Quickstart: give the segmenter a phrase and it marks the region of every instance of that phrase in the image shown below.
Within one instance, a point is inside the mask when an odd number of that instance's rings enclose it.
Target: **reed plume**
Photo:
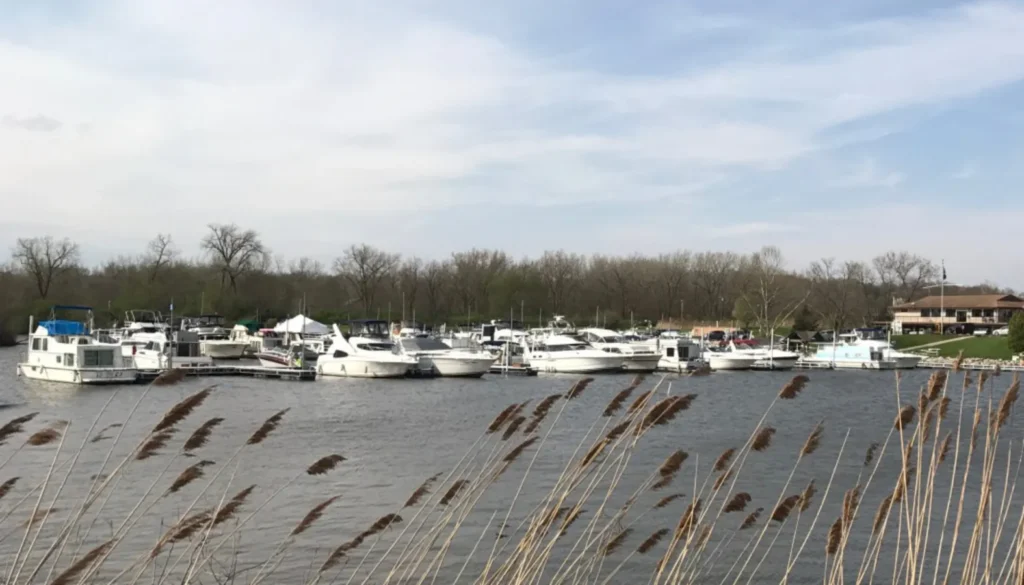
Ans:
[[[159,555],[165,545],[172,542],[179,542],[188,539],[203,527],[207,526],[213,514],[208,510],[205,510],[196,513],[183,519],[171,527],[158,541],[151,551],[149,555],[151,559]]]
[[[43,521],[52,514],[59,511],[59,508],[47,508],[45,509],[40,509],[35,511],[31,517],[22,524],[22,527],[29,527]]]
[[[660,509],[665,507],[675,500],[685,496],[685,494],[681,493],[675,493],[662,498],[655,504],[654,509]]]
[[[781,523],[786,520],[795,506],[800,502],[801,496],[799,493],[788,497],[778,504],[771,516],[771,520]]]
[[[339,494],[331,497],[312,508],[289,535],[294,537],[308,530],[317,520],[321,518],[324,512],[328,506],[341,497]]]
[[[560,530],[559,536],[564,536],[568,530],[582,514],[587,511],[583,509],[578,508],[569,513]]]
[[[613,442],[621,436],[628,428],[632,422],[632,421],[628,419],[623,421],[614,427],[606,434],[605,439],[610,442]]]
[[[96,443],[111,438],[105,435],[106,432],[113,429],[122,427],[124,425],[121,423],[115,423],[107,426],[100,430],[90,441],[90,443]]]
[[[686,540],[692,532],[701,511],[702,505],[702,499],[697,499],[688,506],[676,527],[676,538],[680,540]]]
[[[826,556],[834,556],[838,551],[841,544],[843,531],[843,522],[842,518],[837,518],[830,528],[828,534],[826,542]]]
[[[726,469],[731,459],[735,452],[735,448],[729,448],[721,454],[715,462],[713,468],[715,472],[720,472]]]
[[[156,433],[150,436],[137,453],[135,459],[140,461],[148,459],[159,454],[159,450],[162,449],[173,436],[175,432],[175,428],[167,428]]]
[[[798,374],[791,379],[781,390],[778,397],[782,399],[795,399],[804,389],[809,381],[808,375]]]
[[[469,480],[463,479],[458,479],[449,488],[440,501],[440,505],[448,505],[470,484]]]
[[[0,446],[6,444],[7,439],[14,435],[22,432],[25,424],[33,420],[39,413],[37,412],[33,412],[13,419],[4,424],[0,429]]]
[[[487,430],[488,435],[499,431],[506,421],[519,406],[519,403],[513,403],[501,411],[492,421]]]
[[[256,445],[261,443],[279,426],[281,421],[290,408],[286,408],[269,417],[253,434],[247,441],[246,445]]]
[[[371,525],[371,527],[361,535],[364,538],[372,536],[384,531],[392,525],[403,522],[403,518],[399,515],[394,513],[390,513],[381,517]]]
[[[603,556],[607,556],[611,554],[621,546],[632,532],[632,528],[626,528],[608,542],[604,547],[602,551]]]
[[[632,402],[630,406],[627,410],[627,415],[631,415],[638,411],[641,407],[645,406],[647,401],[653,390],[648,390],[638,395],[636,399]]]
[[[945,436],[941,446],[940,451],[938,458],[938,462],[942,463],[946,458],[951,445],[952,436],[951,432],[947,432]]]
[[[815,481],[812,479],[807,486],[804,491],[800,494],[798,503],[800,512],[805,512],[811,505],[813,497],[816,494]]]
[[[713,491],[716,492],[720,490],[725,484],[733,475],[734,470],[730,469],[718,476],[715,481],[713,485]]]
[[[80,559],[59,575],[52,581],[51,585],[70,585],[73,583],[79,583],[78,579],[82,574],[93,566],[97,562],[104,557],[115,541],[112,539],[89,551]]]
[[[186,418],[206,400],[216,386],[211,386],[187,397],[176,404],[169,409],[158,423],[152,430],[151,433],[158,433],[176,426]],[[169,370],[168,372],[179,371],[177,370]]]
[[[364,539],[362,536],[356,536],[351,540],[344,543],[335,549],[328,557],[317,573],[322,573],[334,567],[352,550],[361,545]]]
[[[2,484],[0,484],[0,500],[4,497],[11,491],[18,481],[19,481],[20,477],[14,477],[7,480]]]
[[[563,394],[553,394],[542,400],[535,408],[532,414],[532,418],[524,430],[524,434],[529,435],[536,431],[536,430],[546,417],[552,407],[558,400],[562,398]]]
[[[728,513],[744,511],[747,505],[752,499],[748,492],[741,492],[734,495],[726,505],[723,512]]]
[[[185,453],[190,454],[194,451],[206,445],[214,429],[226,419],[219,417],[214,417],[203,423],[186,441],[183,447]]]
[[[40,430],[30,436],[26,441],[26,445],[33,446],[43,446],[51,444],[59,440],[62,435],[62,430],[69,424],[65,421],[57,421],[50,426]]]
[[[964,358],[964,353],[962,349],[958,354],[953,363],[951,369],[954,373],[958,373],[962,371],[962,366]]]
[[[907,405],[902,407],[894,422],[894,430],[901,430],[913,422],[916,412],[916,408],[912,405]]]
[[[873,524],[873,533],[877,534],[884,524],[887,517],[893,501],[893,495],[891,494],[886,496],[881,503],[876,513]]]
[[[938,415],[940,420],[942,420],[946,417],[951,400],[949,397],[943,397],[940,401],[939,413]]]
[[[214,462],[209,460],[202,460],[195,464],[188,467],[181,472],[164,494],[166,496],[179,491],[199,478],[203,477],[204,473],[203,468],[214,464]]]
[[[509,463],[513,462],[528,448],[538,439],[534,436],[525,440],[510,451],[503,459],[504,462]]]
[[[645,554],[655,547],[670,531],[668,528],[662,528],[650,535],[637,549],[637,553],[641,554]]]
[[[1019,391],[1020,383],[1018,374],[1015,372],[1011,385],[1001,399],[997,410],[993,417],[992,424],[996,431],[1000,430],[1009,418],[1013,407],[1019,396]]]
[[[636,388],[637,387],[631,385],[617,393],[608,404],[603,412],[602,416],[606,417],[610,417],[616,414],[622,407],[625,401],[629,398]]]
[[[424,481],[411,495],[402,508],[409,508],[417,505],[423,497],[429,494],[429,491],[432,486],[440,476],[442,474],[438,473]]]
[[[776,431],[776,429],[770,426],[760,429],[756,434],[751,447],[754,451],[761,452],[767,449],[770,445],[772,438]]]
[[[667,397],[656,404],[649,410],[636,430],[638,436],[645,432],[654,426],[666,424],[675,418],[678,413],[687,409],[696,395],[692,395]]]
[[[251,485],[238,493],[226,504],[218,511],[214,517],[212,525],[215,527],[229,520],[234,517],[257,485]]]
[[[928,400],[932,402],[936,401],[942,394],[947,381],[947,373],[943,370],[935,370],[929,378],[927,386],[927,392]]]
[[[607,440],[602,438],[595,443],[588,451],[581,460],[580,465],[580,469],[587,467],[603,453],[608,444]]]
[[[844,495],[842,513],[842,520],[847,525],[851,525],[860,503],[861,487],[858,485],[847,491]]]
[[[658,470],[660,478],[656,483],[652,485],[651,490],[657,490],[665,487],[670,484],[689,456],[685,451],[677,450],[670,455],[662,464]]]
[[[740,526],[740,530],[745,530],[750,528],[754,526],[760,517],[763,512],[764,508],[757,508],[755,511],[748,515]]]
[[[880,445],[876,441],[869,446],[866,452],[865,458],[863,464],[866,468],[874,459],[875,454]]]
[[[502,439],[503,441],[507,441],[510,438],[517,432],[519,428],[526,419],[525,417],[520,415],[514,418],[510,421],[503,434]]]
[[[171,368],[173,369],[166,370],[157,376],[152,383],[153,386],[169,386],[177,384],[185,379],[186,373],[183,369],[177,368]]]
[[[343,462],[347,460],[345,457],[339,454],[330,454],[319,459],[307,468],[306,474],[313,476],[326,474],[334,469]]]
[[[572,400],[580,396],[594,380],[592,377],[585,377],[576,382],[566,394],[566,400]]]
[[[800,457],[808,456],[814,453],[819,448],[824,429],[823,422],[819,422],[812,431],[802,447]]]

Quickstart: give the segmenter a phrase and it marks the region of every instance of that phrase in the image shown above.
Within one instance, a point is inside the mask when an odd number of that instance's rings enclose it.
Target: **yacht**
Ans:
[[[214,367],[214,363],[212,357],[201,355],[199,336],[191,331],[176,331],[145,333],[135,333],[129,338],[122,341],[122,348],[131,352],[136,367],[140,370],[163,370],[171,368],[184,368],[197,369]]]
[[[55,306],[51,311],[51,319],[40,322],[34,331],[30,330],[27,345],[26,361],[17,365],[17,375],[32,379],[79,384],[133,383],[137,377],[137,371],[130,359],[125,359],[118,344],[101,342],[90,335],[92,310],[88,307],[76,306]],[[58,311],[84,311],[89,313],[88,322],[55,319],[54,314]]]
[[[758,361],[759,357],[741,352],[729,351],[725,348],[705,348],[702,354],[702,358],[707,364],[709,368],[713,371],[748,370],[753,368],[755,362]]]
[[[862,369],[885,370],[897,369],[896,362],[885,357],[883,348],[874,347],[867,345],[843,343],[818,345],[814,354],[801,357],[797,364],[808,367],[820,367],[842,369]]]
[[[880,329],[857,329],[839,336],[840,340],[851,345],[864,346],[881,350],[883,358],[894,362],[895,369],[915,369],[922,360],[923,356],[901,352],[894,349],[885,332]]]
[[[380,378],[389,378],[404,377],[410,369],[420,364],[418,359],[402,353],[390,339],[387,322],[379,320],[354,321],[350,325],[350,336],[345,337],[337,326],[333,326],[334,332],[326,354],[320,356],[316,363],[316,368],[319,375],[326,376]]]
[[[250,346],[247,341],[231,339],[223,317],[219,315],[203,315],[195,318],[184,318],[182,322],[182,328],[196,334],[199,338],[201,355],[216,359],[240,359]]]
[[[304,348],[299,345],[279,345],[268,348],[256,353],[255,356],[263,367],[278,368],[295,368],[311,366],[319,361],[319,355],[315,353],[310,348]]]
[[[524,356],[530,367],[540,372],[555,373],[588,373],[622,371],[625,359],[622,355],[603,351],[573,337],[557,334],[550,334],[545,337],[535,338],[526,344]]]
[[[756,358],[752,366],[753,369],[766,370],[789,370],[795,367],[800,357],[800,354],[773,348],[767,348],[750,341],[740,342],[730,341],[727,350],[742,355],[749,355]]]
[[[486,351],[473,351],[466,349],[453,349],[439,340],[429,337],[402,337],[398,342],[401,352],[418,360],[418,367],[421,372],[434,372],[441,377],[479,377],[488,372],[498,357]]]
[[[579,331],[578,337],[596,348],[609,353],[622,355],[624,362],[623,370],[633,372],[652,372],[656,370],[662,356],[647,344],[638,343],[634,344],[628,342],[623,336],[612,330],[597,328],[584,328]]]
[[[671,341],[659,341],[657,346],[659,350],[659,360],[657,366],[658,370],[680,373],[687,372],[700,362],[700,347],[690,339],[681,338]]]

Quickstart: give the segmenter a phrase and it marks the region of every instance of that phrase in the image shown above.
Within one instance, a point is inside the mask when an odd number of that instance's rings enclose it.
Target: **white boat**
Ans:
[[[578,337],[596,348],[606,352],[621,355],[624,361],[623,370],[633,372],[652,372],[657,369],[662,356],[648,344],[644,343],[631,344],[621,335],[614,331],[600,328],[584,328],[579,331]]]
[[[363,320],[350,323],[350,336],[346,338],[337,326],[333,326],[334,332],[326,354],[320,356],[316,363],[318,375],[327,376],[377,378],[392,378],[403,377],[419,363],[416,358],[402,354],[399,349],[390,339],[389,329],[386,321],[374,320]]]
[[[684,373],[695,367],[700,361],[700,347],[690,339],[678,338],[674,340],[659,340],[657,347],[660,352],[657,370],[680,373]]]
[[[133,383],[137,377],[137,371],[130,359],[123,358],[119,344],[100,342],[90,335],[90,323],[67,320],[59,320],[52,316],[49,320],[40,322],[34,331],[29,331],[26,360],[17,365],[17,375],[32,379],[77,384]],[[91,308],[75,306],[55,306],[52,311],[88,311],[91,319]]]
[[[597,349],[575,338],[557,334],[552,334],[542,338],[536,338],[526,344],[524,356],[530,367],[540,372],[555,373],[589,373],[623,371],[624,359],[621,354],[614,354]]]
[[[881,348],[846,343],[820,344],[813,355],[800,357],[798,365],[809,367],[821,367],[841,369],[853,369],[890,370],[896,368],[896,361],[885,358]]]
[[[133,358],[135,366],[140,370],[164,370],[172,368],[188,368],[193,369],[210,368],[214,366],[213,358],[201,354],[198,335],[188,331],[168,331],[170,332],[136,333],[122,341],[122,350]]]
[[[794,368],[800,358],[800,354],[779,349],[765,347],[749,343],[737,343],[730,341],[728,351],[756,357],[751,369],[766,370],[789,370]]]
[[[203,315],[193,318],[183,318],[182,323],[182,329],[190,331],[198,335],[200,346],[200,351],[202,355],[215,359],[227,360],[232,359],[240,359],[249,347],[248,341],[231,339],[223,317],[219,315]]]
[[[892,345],[885,332],[879,329],[856,329],[851,332],[840,335],[840,339],[849,344],[869,347],[881,350],[883,359],[893,361],[895,369],[915,369],[922,360],[923,356],[897,351]]]
[[[309,361],[307,356],[307,360],[304,364],[302,357],[301,348],[294,346],[285,346],[281,345],[258,352],[255,356],[263,367],[274,368],[297,368],[311,365],[318,360]]]
[[[399,340],[399,345],[403,353],[416,359],[421,372],[433,372],[442,377],[479,377],[488,372],[497,358],[489,352],[483,351],[471,351],[467,349],[453,349],[435,338],[415,336],[417,337],[404,337]]]
[[[701,357],[705,361],[712,371],[723,371],[746,370],[753,368],[754,364],[759,358],[753,355],[747,355],[743,353],[728,351],[724,349],[711,349],[705,348]]]

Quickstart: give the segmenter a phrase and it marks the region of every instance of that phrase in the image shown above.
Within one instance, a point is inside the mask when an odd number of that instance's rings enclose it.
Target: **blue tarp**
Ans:
[[[88,335],[88,329],[84,323],[66,320],[49,320],[40,322],[39,326],[45,328],[50,335]]]

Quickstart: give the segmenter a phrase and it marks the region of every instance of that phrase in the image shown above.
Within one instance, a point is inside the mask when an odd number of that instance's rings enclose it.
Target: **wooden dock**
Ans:
[[[494,364],[489,368],[489,373],[493,374],[527,376],[535,376],[538,374],[537,370],[528,366],[516,365],[510,365]]]
[[[188,376],[233,376],[266,379],[274,379],[294,381],[312,381],[316,379],[316,370],[312,368],[279,368],[259,366],[233,365],[217,365],[203,367],[185,366],[179,368]],[[138,383],[148,383],[158,376],[163,370],[140,370],[136,379]]]

